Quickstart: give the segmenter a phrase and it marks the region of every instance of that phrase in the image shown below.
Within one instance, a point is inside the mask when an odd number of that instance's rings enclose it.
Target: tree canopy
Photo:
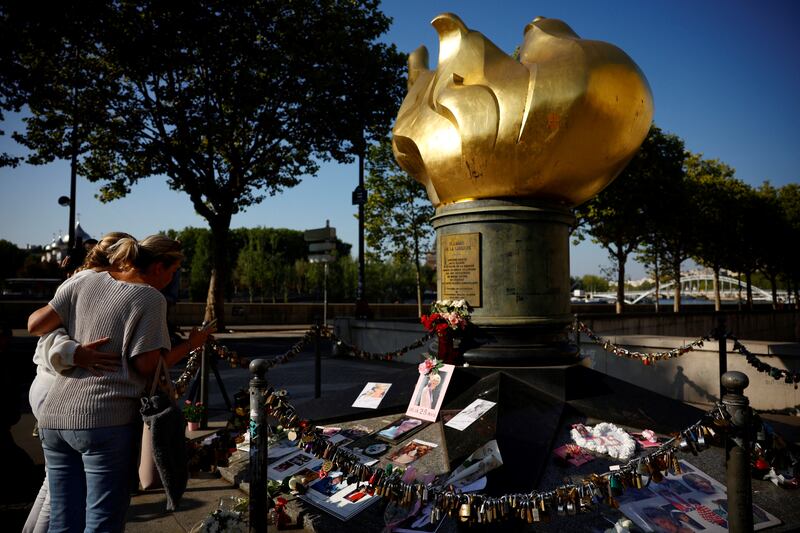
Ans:
[[[663,133],[657,126],[652,126],[640,149],[618,177],[605,189],[592,199],[576,208],[575,213],[578,220],[577,230],[572,234],[579,240],[588,237],[608,251],[617,271],[617,312],[621,313],[624,300],[625,266],[628,258],[645,240],[653,229],[664,205],[662,196],[665,187],[681,179],[684,154],[683,142],[675,135]]]
[[[79,174],[102,184],[100,198],[105,202],[124,196],[142,178],[165,175],[170,188],[187,192],[196,211],[208,221],[213,237],[214,264],[206,318],[217,317],[223,328],[222,293],[230,267],[225,258],[232,216],[316,172],[319,162],[332,156],[345,161],[355,138],[352,131],[366,131],[358,140],[386,130],[399,102],[398,80],[402,80],[403,57],[392,47],[376,41],[391,23],[374,0],[288,0],[169,2],[119,0],[93,12],[91,3],[65,2],[63,12],[85,5],[80,18],[49,22],[56,35],[26,29],[35,25],[35,13],[20,9],[18,18],[8,17],[11,25],[27,30],[20,51],[35,51],[30,57],[21,53],[14,55],[20,78],[28,81],[50,49],[67,50],[40,69],[53,87],[63,89],[62,94],[49,100],[46,111],[38,106],[46,98],[26,85],[16,95],[28,105],[32,118],[25,133],[16,138],[37,153],[34,163],[65,157],[64,143],[81,142]],[[86,100],[69,97],[83,94],[86,84]],[[361,79],[374,82],[363,90]],[[76,78],[83,70],[94,75]]]

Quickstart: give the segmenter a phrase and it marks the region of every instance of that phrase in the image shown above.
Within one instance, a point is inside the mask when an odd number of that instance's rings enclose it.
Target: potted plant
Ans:
[[[197,431],[206,409],[202,402],[199,401],[192,403],[192,401],[187,399],[184,404],[183,411],[184,416],[187,422],[187,427],[189,431]]]

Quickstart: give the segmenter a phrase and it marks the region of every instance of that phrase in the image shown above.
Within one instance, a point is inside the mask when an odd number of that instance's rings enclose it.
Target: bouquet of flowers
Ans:
[[[435,374],[439,374],[439,369],[443,366],[443,362],[427,353],[425,356],[426,357],[424,361],[418,365],[418,370],[421,375]]]
[[[464,330],[469,322],[470,314],[472,309],[466,301],[462,299],[460,300],[439,300],[432,304],[430,315],[422,315],[421,320],[422,324],[428,331],[443,335],[449,330]]]
[[[203,521],[192,528],[191,533],[246,533],[248,528],[245,519],[245,514],[248,508],[248,500],[245,498],[230,498],[230,501],[221,500],[217,509],[208,515]]]
[[[186,399],[184,404],[183,411],[183,415],[187,422],[200,422],[206,409],[202,402],[196,402],[192,403],[191,400]]]

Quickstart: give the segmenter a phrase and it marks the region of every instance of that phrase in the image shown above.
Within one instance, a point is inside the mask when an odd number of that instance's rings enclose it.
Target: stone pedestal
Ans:
[[[570,313],[569,229],[575,221],[569,208],[547,202],[519,199],[480,199],[439,206],[433,220],[437,235],[438,279],[438,299],[466,299],[474,308],[473,321],[479,328],[478,345],[467,349],[464,358],[469,364],[499,366],[570,364],[576,358],[577,348],[568,341],[567,331],[573,319]]]

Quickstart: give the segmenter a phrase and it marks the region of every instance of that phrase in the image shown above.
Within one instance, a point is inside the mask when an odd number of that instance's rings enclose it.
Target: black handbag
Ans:
[[[187,486],[189,474],[185,437],[186,423],[182,412],[175,403],[176,394],[169,375],[164,358],[160,357],[149,396],[142,398],[141,414],[145,425],[145,434],[150,431],[154,462],[167,496],[167,510],[172,511],[176,509]],[[165,382],[159,387],[159,381]]]

